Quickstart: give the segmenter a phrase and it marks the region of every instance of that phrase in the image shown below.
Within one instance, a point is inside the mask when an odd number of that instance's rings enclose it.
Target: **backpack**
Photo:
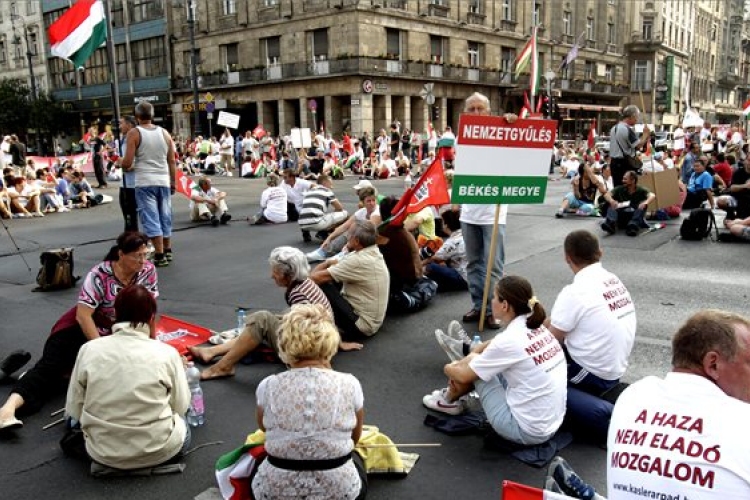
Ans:
[[[74,267],[73,252],[73,248],[59,248],[42,252],[40,256],[41,267],[37,276],[37,281],[38,287],[33,291],[50,291],[67,289],[74,287],[80,277],[74,276],[73,273]]]
[[[705,208],[697,208],[692,210],[687,218],[683,220],[680,230],[680,235],[683,240],[694,241],[699,241],[709,236],[713,227],[715,230],[718,238],[718,229],[712,210]]]

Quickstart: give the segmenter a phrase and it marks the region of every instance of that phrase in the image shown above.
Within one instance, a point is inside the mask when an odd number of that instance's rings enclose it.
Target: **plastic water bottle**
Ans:
[[[240,335],[244,329],[246,324],[246,313],[244,309],[238,309],[237,314],[237,335]]]
[[[205,410],[203,392],[200,383],[200,371],[195,367],[193,362],[189,362],[186,373],[191,395],[190,405],[188,410],[186,419],[188,424],[192,427],[198,427],[204,425],[205,421]]]
[[[412,186],[412,177],[410,172],[406,174],[404,182],[404,189],[405,191],[409,190]]]
[[[470,352],[473,352],[475,347],[481,345],[482,341],[480,336],[479,335],[475,335],[472,340],[470,344]]]

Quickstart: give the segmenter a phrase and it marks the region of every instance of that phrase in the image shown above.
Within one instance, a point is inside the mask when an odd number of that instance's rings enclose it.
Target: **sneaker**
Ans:
[[[471,344],[471,339],[458,321],[452,320],[449,324],[447,333],[449,337],[467,344]]]
[[[447,388],[443,388],[434,391],[430,394],[423,396],[423,405],[428,408],[433,410],[455,416],[464,412],[464,401],[460,398],[453,402],[447,402]]]
[[[637,226],[633,224],[627,226],[626,231],[626,235],[631,237],[635,237],[638,236],[639,230],[638,226]]]
[[[303,230],[302,231],[303,241],[306,243],[310,243],[312,240],[312,238],[309,231]]]
[[[473,322],[478,322],[480,317],[480,311],[476,310],[477,309],[473,309],[468,312],[462,317],[462,321],[466,323]]]
[[[543,488],[545,491],[549,491],[560,494],[565,494],[561,488],[552,476],[547,476]]]
[[[152,261],[155,255],[155,248],[150,240],[147,245],[146,254],[147,252],[147,259]]]
[[[616,229],[614,225],[606,221],[600,224],[601,229],[611,235],[615,234],[616,230]]]
[[[219,219],[215,216],[211,216],[210,222],[213,227],[217,227],[220,223]]]
[[[464,346],[467,344],[446,334],[440,329],[435,329],[435,336],[440,346],[451,361],[457,361],[464,358]]]
[[[583,481],[562,457],[557,456],[551,462],[548,469],[548,476],[551,476],[557,484],[562,490],[564,494],[585,500],[590,500],[594,498],[596,493],[593,487]]]
[[[171,249],[165,249],[164,257],[168,262],[172,262],[173,260],[173,253]]]
[[[555,217],[558,218],[563,218],[564,216],[564,214],[562,210],[558,210],[555,214]]]
[[[328,254],[321,248],[319,248],[314,251],[307,253],[306,256],[309,262],[317,262],[324,261],[328,258]]]
[[[160,256],[154,258],[153,263],[155,267],[165,267],[169,266],[170,262],[169,261],[164,254]]]
[[[226,225],[231,219],[232,218],[231,214],[227,213],[223,213],[220,218],[220,222],[222,225]]]

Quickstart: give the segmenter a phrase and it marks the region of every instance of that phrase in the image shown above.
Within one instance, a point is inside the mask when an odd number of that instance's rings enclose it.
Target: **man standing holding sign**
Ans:
[[[473,93],[465,102],[464,114],[460,119],[456,150],[455,172],[452,196],[453,203],[461,203],[461,225],[468,260],[467,273],[472,309],[462,317],[464,322],[480,321],[480,329],[484,326],[480,317],[485,313],[488,328],[497,329],[501,326],[491,315],[488,290],[502,277],[504,262],[504,238],[508,203],[542,203],[545,195],[549,158],[555,139],[555,122],[536,120],[517,121],[516,115],[506,114],[502,117],[490,117],[490,100],[481,93]]]

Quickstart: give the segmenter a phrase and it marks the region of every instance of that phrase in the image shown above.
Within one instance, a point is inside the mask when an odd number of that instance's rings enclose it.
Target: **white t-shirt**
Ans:
[[[628,366],[628,358],[633,346],[636,329],[636,318],[635,309],[631,296],[624,284],[613,274],[605,270],[599,262],[583,268],[576,274],[572,284],[566,286],[557,297],[550,316],[552,326],[567,333],[565,345],[571,358],[583,368],[600,378],[610,381],[619,379],[625,372]]]
[[[260,204],[263,211],[263,215],[272,222],[277,223],[282,223],[287,221],[287,193],[281,186],[276,186],[274,187],[268,187],[262,192],[261,197]]]
[[[461,212],[460,221],[465,223],[479,225],[492,225],[495,221],[495,211],[496,205],[473,205],[463,204],[461,207]],[[508,205],[503,204],[501,207],[498,224],[505,225],[507,220]]]
[[[365,221],[369,219],[374,216],[380,216],[379,207],[376,207],[369,217],[367,215],[367,209],[363,207],[359,209],[354,212],[354,216],[355,220]]]
[[[742,134],[738,131],[732,134],[730,143],[737,144],[739,145],[743,143],[743,138]]]
[[[678,127],[673,134],[673,150],[681,150],[685,148],[685,133],[683,129]]]
[[[750,499],[750,436],[746,431],[750,416],[750,405],[727,395],[710,380],[694,374],[670,372],[663,380],[657,377],[648,377],[637,382],[622,393],[614,409],[609,427],[607,469],[608,499],[613,500],[639,500],[643,498],[666,498],[702,500]]]
[[[522,315],[515,318],[503,332],[497,335],[480,355],[470,361],[469,366],[482,380],[487,381],[501,373],[507,382],[506,398],[510,411],[524,432],[536,437],[547,437],[555,433],[562,423],[565,414],[567,389],[567,369],[563,350],[552,334],[543,326],[533,331],[526,327],[526,316]]]
[[[303,203],[304,193],[308,191],[312,185],[309,181],[297,178],[293,187],[285,182],[282,184],[283,188],[287,194],[287,198],[289,202],[294,204],[298,212],[301,212]]]

